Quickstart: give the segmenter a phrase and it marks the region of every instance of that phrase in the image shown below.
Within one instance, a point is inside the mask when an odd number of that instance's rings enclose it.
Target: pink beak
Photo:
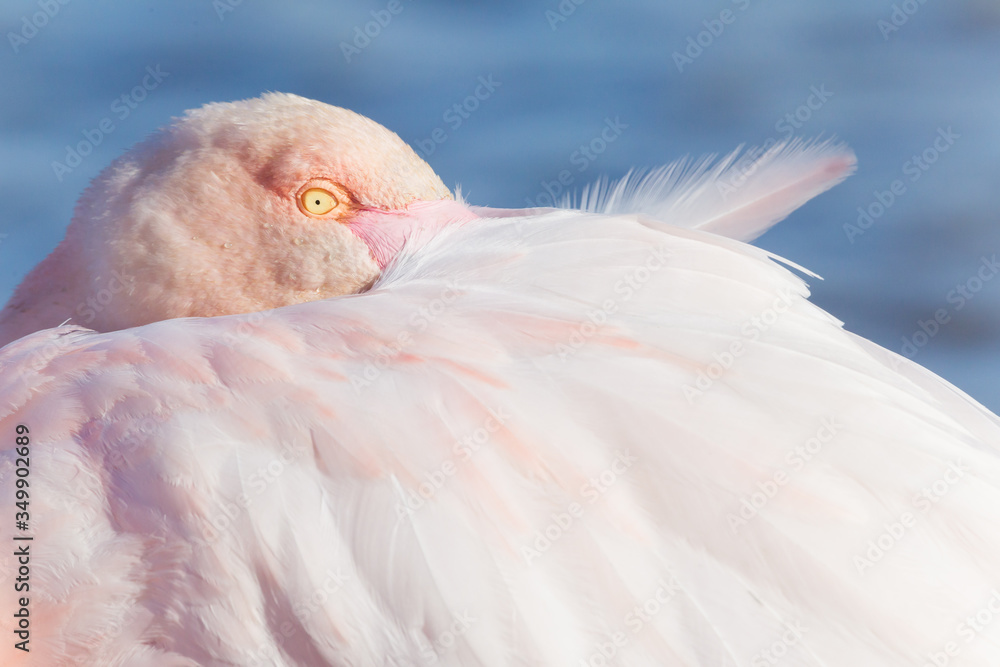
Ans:
[[[414,201],[402,210],[361,209],[347,223],[352,232],[367,244],[373,257],[382,270],[399,254],[405,243],[409,249],[419,248],[438,232],[448,226],[459,225],[480,217],[463,204],[449,199],[434,201]]]

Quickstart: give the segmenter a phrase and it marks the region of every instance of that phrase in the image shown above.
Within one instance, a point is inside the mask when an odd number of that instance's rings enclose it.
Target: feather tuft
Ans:
[[[683,160],[651,170],[634,170],[615,183],[604,179],[584,188],[579,197],[567,196],[561,206],[602,214],[641,214],[678,227],[708,231],[742,241],[752,241],[806,202],[844,180],[856,168],[856,158],[848,148],[832,140],[807,142],[792,139],[765,149],[736,150],[716,162],[713,155],[693,161]]]

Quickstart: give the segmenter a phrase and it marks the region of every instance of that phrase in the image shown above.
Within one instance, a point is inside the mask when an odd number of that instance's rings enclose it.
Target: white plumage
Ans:
[[[404,247],[367,292],[255,313],[165,321],[100,335],[71,325],[28,335],[0,351],[0,434],[27,423],[31,433],[33,661],[11,647],[11,615],[3,615],[3,664],[172,665],[752,666],[921,665],[955,647],[954,664],[992,666],[1000,661],[1000,618],[974,631],[967,619],[1000,601],[1000,458],[1000,421],[970,398],[925,370],[844,330],[836,319],[807,301],[807,285],[764,251],[722,235],[750,239],[847,173],[853,159],[836,146],[776,147],[732,193],[716,187],[733,181],[735,158],[685,177],[670,168],[582,202],[600,212],[472,210],[483,217]],[[12,436],[4,435],[0,507],[14,505]],[[0,535],[10,545],[14,526],[3,520]]]

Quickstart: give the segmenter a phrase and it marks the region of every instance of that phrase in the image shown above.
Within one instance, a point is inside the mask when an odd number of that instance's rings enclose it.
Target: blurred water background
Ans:
[[[252,97],[269,90],[292,92],[349,108],[378,120],[417,147],[449,186],[459,184],[473,203],[505,207],[544,202],[560,170],[570,169],[575,189],[602,175],[618,177],[634,166],[649,166],[791,136],[836,136],[857,150],[861,169],[850,181],[803,208],[757,243],[821,274],[826,281],[812,281],[815,302],[845,321],[847,328],[916,359],[996,411],[1000,410],[1000,278],[989,262],[1000,249],[1000,4],[995,0],[845,0],[834,3],[796,0],[717,0],[701,3],[589,0],[487,2],[416,0],[315,1],[195,0],[188,2],[117,0],[6,0],[0,7],[0,201],[0,299],[6,301],[16,284],[61,238],[77,197],[102,167],[171,117],[204,103]],[[609,118],[620,127],[600,154],[584,155],[578,149],[599,137]],[[93,149],[76,159],[66,150],[83,142]]]

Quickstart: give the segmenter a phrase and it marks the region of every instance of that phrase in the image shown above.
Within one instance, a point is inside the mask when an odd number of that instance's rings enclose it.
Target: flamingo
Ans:
[[[128,666],[669,666],[996,665],[1000,659],[1000,420],[965,394],[920,366],[844,330],[841,322],[808,301],[808,272],[747,242],[852,172],[855,157],[837,144],[793,142],[712,161],[684,162],[585,191],[575,208],[506,210],[472,206],[454,194],[397,135],[356,113],[292,95],[274,94],[192,110],[113,162],[82,195],[63,242],[26,277],[0,315],[0,499],[2,664]]]

